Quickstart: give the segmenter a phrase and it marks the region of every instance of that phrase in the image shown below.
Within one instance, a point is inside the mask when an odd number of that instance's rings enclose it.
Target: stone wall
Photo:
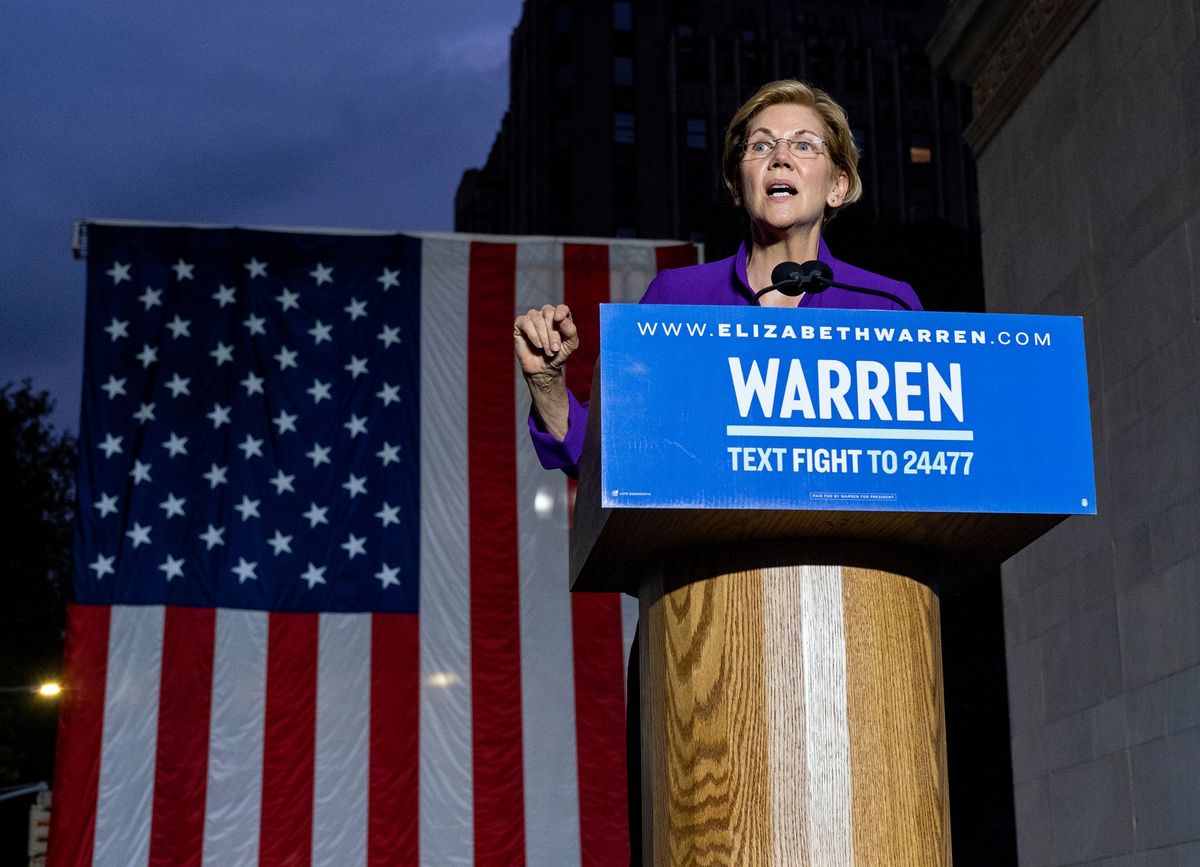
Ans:
[[[1100,516],[1072,518],[1004,566],[1003,585],[1018,847],[1021,865],[1200,865],[1200,0],[1099,0],[977,157],[985,282],[989,311],[1083,315],[1086,335]]]

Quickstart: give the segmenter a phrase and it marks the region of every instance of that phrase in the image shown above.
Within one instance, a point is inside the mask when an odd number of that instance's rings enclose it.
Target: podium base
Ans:
[[[846,865],[951,865],[938,599],[921,559],[903,550],[863,542],[799,542],[738,543],[674,558],[648,571],[640,580],[640,644],[643,769],[643,862],[648,865]]]

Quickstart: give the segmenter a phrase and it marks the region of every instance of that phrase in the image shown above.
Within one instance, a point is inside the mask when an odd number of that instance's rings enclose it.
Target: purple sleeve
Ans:
[[[578,478],[578,466],[584,443],[587,421],[587,404],[581,404],[568,388],[569,411],[567,435],[561,441],[544,430],[540,420],[531,409],[528,420],[529,430],[534,447],[542,466],[547,469],[562,469],[570,478]]]

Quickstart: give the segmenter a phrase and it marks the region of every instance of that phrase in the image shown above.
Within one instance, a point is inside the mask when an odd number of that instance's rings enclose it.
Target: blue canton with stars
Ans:
[[[369,236],[88,224],[88,293],[75,570],[76,600],[92,604],[169,604],[301,612],[416,612],[418,595],[420,240],[397,235]]]

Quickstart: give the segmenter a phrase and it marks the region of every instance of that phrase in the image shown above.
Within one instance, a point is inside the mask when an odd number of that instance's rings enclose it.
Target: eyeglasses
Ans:
[[[814,136],[806,136],[796,139],[781,138],[777,139],[771,139],[764,136],[755,136],[743,142],[744,159],[757,159],[766,157],[772,154],[780,143],[784,143],[795,158],[802,159],[810,159],[815,158],[826,152],[826,145],[823,140]]]

